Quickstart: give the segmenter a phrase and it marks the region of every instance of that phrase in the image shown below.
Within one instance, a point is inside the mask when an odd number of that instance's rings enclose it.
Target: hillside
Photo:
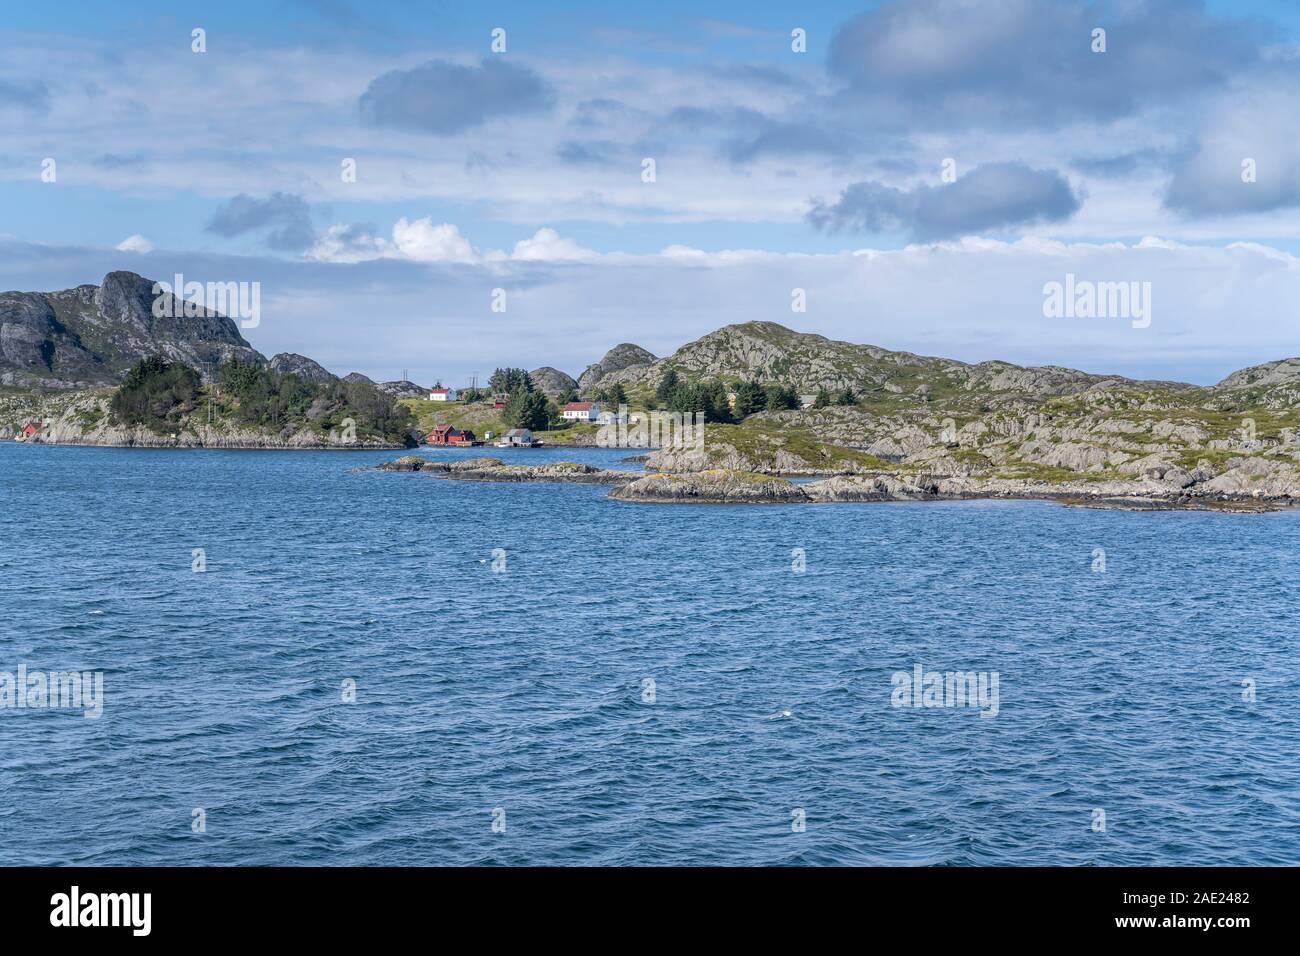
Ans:
[[[130,272],[111,272],[97,285],[85,285],[57,292],[0,292],[0,385],[52,388],[78,388],[116,384],[134,363],[153,353],[203,370],[217,363],[237,359],[264,364],[266,360],[243,338],[234,320],[201,307],[191,316],[172,317],[174,300],[168,293],[161,296],[163,317],[154,316],[153,281]]]
[[[794,475],[856,474],[884,469],[991,482],[1082,482],[1098,486],[1160,488],[1171,494],[1216,493],[1275,496],[1300,495],[1300,359],[1288,359],[1240,370],[1211,388],[1166,381],[1140,381],[1052,366],[1026,368],[1002,362],[967,363],[830,340],[766,322],[725,327],[685,345],[665,358],[617,369],[597,379],[587,394],[621,383],[630,394],[645,399],[671,368],[684,382],[753,381],[791,385],[803,395],[852,389],[856,399],[848,405],[757,412],[739,425],[716,425],[706,430],[705,451],[664,449],[651,457],[650,466],[664,471],[689,472],[719,468]],[[855,461],[852,453],[864,453],[871,462]]]
[[[998,392],[1038,396],[1066,395],[1129,380],[1053,366],[1025,368],[997,360],[974,364],[834,340],[815,334],[797,332],[772,322],[752,322],[726,326],[684,345],[663,359],[643,359],[650,354],[638,349],[643,361],[619,364],[607,357],[584,372],[584,394],[621,384],[630,388],[653,388],[670,368],[687,379],[753,380],[788,383],[803,393],[850,388],[861,395],[881,393],[922,401],[958,393]],[[1175,390],[1196,390],[1196,386],[1173,383],[1145,383]],[[595,369],[608,369],[598,376],[588,377]],[[636,347],[623,345],[626,354]]]

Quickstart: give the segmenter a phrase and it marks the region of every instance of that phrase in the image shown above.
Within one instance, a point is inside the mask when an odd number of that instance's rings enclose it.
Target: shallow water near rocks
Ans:
[[[0,864],[1290,864],[1300,859],[1300,684],[1295,621],[1300,514],[1123,513],[1021,501],[703,507],[615,503],[601,486],[473,483],[366,470],[400,453],[164,451],[35,446],[0,444],[0,670],[102,670],[106,702],[99,720],[72,710],[0,709]],[[999,673],[997,717],[969,707],[891,707],[892,675],[923,669]],[[427,455],[626,467],[627,450],[475,450]],[[207,571],[190,570],[195,548],[204,549]],[[806,572],[793,572],[794,549],[804,549]],[[1106,832],[1093,832],[1094,810],[1105,810]],[[194,809],[203,810],[207,832],[193,832]]]

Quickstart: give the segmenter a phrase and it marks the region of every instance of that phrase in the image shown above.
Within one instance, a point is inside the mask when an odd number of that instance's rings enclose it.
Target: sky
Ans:
[[[618,342],[635,342],[660,356],[727,323],[766,320],[839,339],[971,361],[994,359],[1210,384],[1237,368],[1295,355],[1300,273],[1300,4],[1291,0],[897,0],[869,3],[481,3],[294,0],[117,3],[18,4],[0,1],[0,289],[51,290],[94,282],[120,268],[155,279],[260,283],[261,315],[242,332],[259,351],[305,353],[335,372],[461,384],[498,366],[556,366],[575,376]],[[1146,316],[1048,314],[1046,288],[1070,283],[1133,283],[1148,304]]]

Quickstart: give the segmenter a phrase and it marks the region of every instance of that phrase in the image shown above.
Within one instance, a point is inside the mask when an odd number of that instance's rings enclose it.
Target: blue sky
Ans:
[[[575,374],[618,341],[635,341],[660,354],[726,323],[762,318],[835,337],[975,361],[990,358],[1210,382],[1237,367],[1291,354],[1300,268],[1300,147],[1291,130],[1300,111],[1300,3],[1176,0],[896,0],[884,3],[465,4],[281,0],[211,4],[142,1],[113,7],[78,0],[57,5],[6,5],[0,34],[0,287],[41,290],[97,281],[108,270],[264,282],[264,322],[245,333],[259,350],[308,353],[336,371],[454,381],[496,365],[557,365]],[[1118,322],[1067,323],[1042,316],[1042,285],[1070,273],[1100,281],[1152,282],[1154,319],[1149,329]],[[512,293],[505,314],[485,309],[494,288]],[[791,289],[806,288],[809,311],[791,313]],[[191,51],[192,29],[206,31],[206,52]],[[793,29],[806,31],[806,53],[791,50]],[[1094,28],[1106,29],[1106,51],[1091,50]],[[494,28],[506,30],[505,52],[490,49]],[[54,181],[42,180],[43,161],[54,160]],[[355,182],[340,174],[355,159]]]

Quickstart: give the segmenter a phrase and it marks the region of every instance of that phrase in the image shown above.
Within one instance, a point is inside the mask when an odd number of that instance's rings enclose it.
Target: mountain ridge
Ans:
[[[160,354],[170,360],[185,362],[206,375],[210,366],[235,359],[266,364],[267,360],[244,339],[234,320],[200,306],[193,316],[173,317],[175,298],[163,292],[162,317],[154,314],[153,282],[129,271],[108,272],[100,285],[84,285],[49,293],[12,291],[0,293],[0,385],[64,389],[118,384],[129,367],[150,354]]]

